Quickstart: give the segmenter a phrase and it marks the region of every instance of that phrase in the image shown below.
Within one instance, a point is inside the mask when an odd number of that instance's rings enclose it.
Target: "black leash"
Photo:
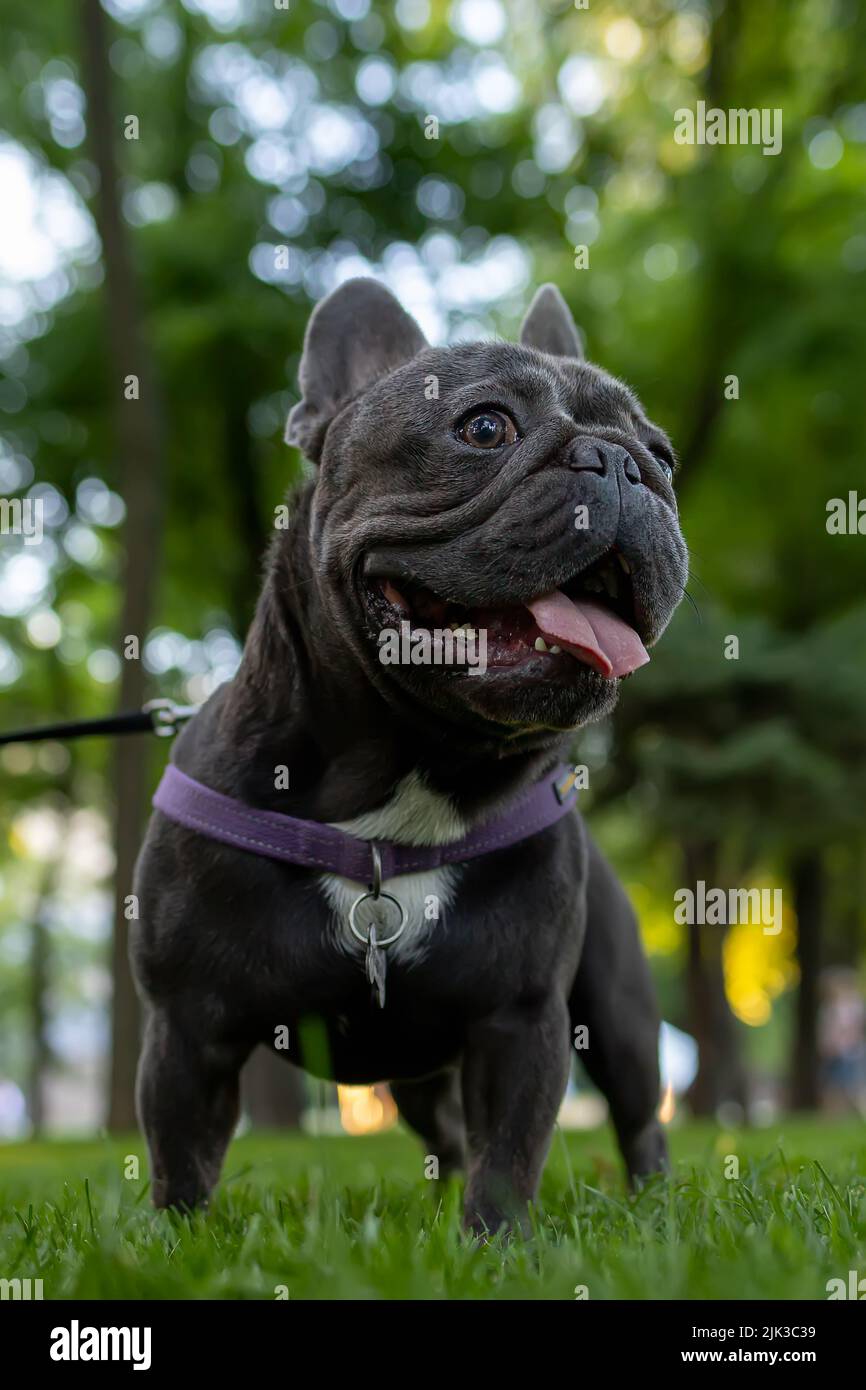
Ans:
[[[118,735],[152,731],[159,737],[172,737],[177,731],[179,725],[187,721],[197,712],[198,706],[179,706],[169,699],[160,698],[149,701],[141,710],[96,719],[54,724],[0,735],[0,745],[47,740],[56,740],[101,735]]]

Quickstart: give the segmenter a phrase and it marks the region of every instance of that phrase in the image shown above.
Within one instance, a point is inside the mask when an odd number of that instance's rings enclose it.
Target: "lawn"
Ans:
[[[572,1300],[584,1285],[590,1299],[826,1299],[826,1280],[866,1270],[866,1124],[788,1119],[770,1129],[732,1133],[707,1126],[687,1125],[670,1135],[676,1168],[672,1182],[656,1181],[636,1196],[627,1195],[607,1131],[556,1135],[545,1174],[534,1239],[476,1245],[460,1233],[458,1184],[442,1189],[424,1178],[423,1154],[411,1139],[398,1132],[370,1138],[246,1137],[234,1141],[219,1193],[209,1213],[189,1218],[154,1212],[149,1206],[146,1162],[140,1140],[0,1146],[0,1278],[42,1278],[45,1298],[539,1299]],[[140,1177],[130,1177],[129,1155],[140,1155]],[[730,1154],[739,1159],[739,1178],[725,1176],[733,1171]]]

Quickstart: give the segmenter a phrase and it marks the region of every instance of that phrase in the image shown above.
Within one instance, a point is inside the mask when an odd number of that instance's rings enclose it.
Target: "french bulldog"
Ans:
[[[292,496],[289,525],[274,533],[263,588],[237,675],[214,693],[177,739],[172,758],[187,775],[248,806],[335,825],[359,837],[416,845],[447,844],[504,809],[558,764],[582,725],[611,714],[623,679],[642,665],[682,597],[688,565],[673,490],[674,450],[626,386],[584,359],[580,336],[563,298],[552,285],[537,292],[516,344],[494,341],[430,347],[418,326],[383,285],[363,278],[343,284],[317,307],[307,328],[300,370],[301,399],[290,415],[286,434],[318,472]],[[149,1148],[154,1204],[194,1208],[214,1189],[238,1115],[239,1072],[253,1048],[288,1038],[281,1054],[318,1075],[354,1084],[388,1081],[402,1117],[439,1161],[439,1176],[465,1170],[465,1225],[478,1234],[524,1225],[537,1188],[574,1053],[575,1029],[586,1028],[581,1058],[608,1103],[627,1171],[633,1180],[665,1167],[667,1150],[659,1123],[658,1014],[634,915],[622,888],[576,811],[508,849],[384,882],[406,911],[406,931],[388,951],[387,1000],[381,1009],[371,997],[363,947],[348,928],[349,907],[370,885],[248,853],[154,814],[138,863],[130,958],[148,1013],[136,1101]],[[382,663],[381,632],[402,625],[483,630],[488,637],[485,670],[455,664]]]

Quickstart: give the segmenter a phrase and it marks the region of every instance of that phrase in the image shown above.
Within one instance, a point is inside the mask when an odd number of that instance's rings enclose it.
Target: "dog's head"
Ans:
[[[320,650],[337,662],[351,654],[386,699],[511,740],[564,731],[607,713],[615,703],[620,680],[644,663],[682,596],[688,567],[672,486],[674,454],[670,443],[626,386],[584,360],[578,331],[561,295],[552,285],[539,290],[525,320],[519,345],[490,341],[434,349],[392,295],[374,280],[347,282],[318,306],[308,326],[300,374],[303,398],[291,413],[286,437],[320,467],[310,514],[310,545],[319,599],[316,617]],[[465,652],[456,640],[439,665],[429,645],[427,664],[383,659],[383,634],[404,633],[403,655],[426,634],[468,629],[478,634]],[[486,635],[486,670],[479,658]]]

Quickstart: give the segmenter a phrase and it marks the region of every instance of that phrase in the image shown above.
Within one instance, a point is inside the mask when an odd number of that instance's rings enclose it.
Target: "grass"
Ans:
[[[866,1270],[866,1127],[863,1123],[787,1120],[772,1130],[726,1133],[710,1126],[688,1125],[671,1134],[676,1173],[671,1181],[657,1180],[635,1196],[627,1195],[608,1133],[557,1134],[545,1174],[533,1239],[474,1244],[460,1233],[460,1185],[441,1188],[423,1178],[423,1155],[412,1139],[398,1132],[364,1139],[257,1136],[237,1139],[230,1150],[219,1192],[209,1212],[188,1218],[154,1212],[149,1205],[146,1162],[140,1140],[0,1146],[0,1278],[43,1278],[44,1298],[154,1298],[274,1299],[282,1285],[291,1299],[574,1299],[576,1286],[585,1285],[590,1299],[826,1299],[826,1280]],[[128,1154],[140,1156],[140,1178],[124,1177]],[[740,1178],[726,1178],[727,1154],[739,1158]]]

